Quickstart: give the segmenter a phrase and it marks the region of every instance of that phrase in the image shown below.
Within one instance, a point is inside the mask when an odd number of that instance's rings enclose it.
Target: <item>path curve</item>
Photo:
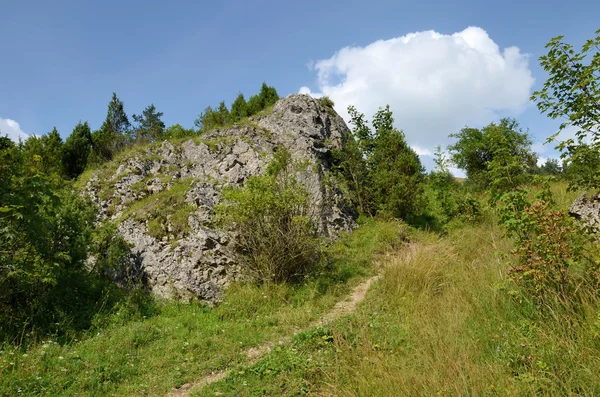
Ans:
[[[344,316],[353,312],[358,304],[364,299],[368,290],[373,283],[381,277],[381,273],[376,274],[354,288],[350,294],[343,300],[337,302],[331,310],[324,315],[318,320],[310,324],[304,329],[308,329],[324,325],[336,319]],[[178,388],[171,391],[169,396],[174,397],[188,397],[192,391],[200,389],[206,386],[224,379],[227,376],[228,370],[222,370],[203,377],[195,382],[187,383]],[[292,338],[291,336],[276,342],[272,341],[267,342],[257,347],[251,348],[245,352],[248,359],[247,365],[252,365],[260,359],[270,353],[276,345],[288,343]],[[294,335],[300,332],[296,331]]]
[[[360,302],[364,300],[367,292],[373,283],[382,277],[382,271],[385,263],[390,263],[389,256],[397,257],[399,255],[406,256],[405,260],[412,255],[414,255],[415,249],[415,244],[408,244],[403,250],[395,254],[387,255],[376,263],[378,271],[376,275],[369,278],[355,287],[349,295],[344,299],[337,302],[331,310],[312,323],[305,327],[296,331],[293,335],[276,341],[269,341],[257,347],[251,348],[245,353],[249,361],[245,365],[250,366],[271,352],[275,346],[289,343],[295,335],[302,331],[327,324],[337,319],[352,313]],[[192,391],[198,390],[206,386],[224,379],[228,375],[228,370],[224,369],[205,376],[194,382],[187,383],[178,388],[171,391],[168,396],[173,397],[188,397]]]

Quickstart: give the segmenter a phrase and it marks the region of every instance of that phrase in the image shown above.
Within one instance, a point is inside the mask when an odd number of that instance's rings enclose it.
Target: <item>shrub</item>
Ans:
[[[530,204],[525,190],[514,190],[502,196],[499,212],[501,223],[505,226],[508,235],[515,239],[515,248],[512,253],[517,257],[517,264],[509,271],[509,275],[530,294],[536,303],[552,306],[556,303],[565,308],[576,308],[585,295],[598,295],[598,263],[594,258],[598,258],[598,248],[587,233],[583,233],[581,229],[567,213],[553,208],[549,191],[543,190],[534,202]]]
[[[232,236],[238,261],[251,279],[257,283],[294,281],[309,274],[318,261],[320,250],[320,239],[315,225],[309,215],[311,204],[310,197],[305,187],[297,179],[295,174],[305,166],[291,160],[291,154],[286,150],[280,150],[276,154],[265,175],[249,177],[244,187],[233,187],[225,189],[223,193],[223,203],[216,207],[216,215],[217,223],[229,230]]]
[[[316,100],[320,105],[326,109],[328,113],[332,115],[336,113],[335,112],[334,108],[335,104],[333,100],[331,100],[328,96],[325,96],[321,97],[316,99]]]

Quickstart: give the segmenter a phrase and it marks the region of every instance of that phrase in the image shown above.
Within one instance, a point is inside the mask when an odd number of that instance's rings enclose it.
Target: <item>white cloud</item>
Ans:
[[[537,158],[537,166],[543,166],[548,160],[548,158],[540,156],[540,157]]]
[[[516,115],[526,107],[534,80],[528,65],[528,57],[514,46],[501,50],[482,28],[470,27],[460,32],[446,35],[431,31],[416,32],[388,40],[380,40],[363,47],[344,47],[328,59],[318,60],[312,68],[317,71],[319,93],[312,93],[308,87],[302,87],[299,92],[314,95],[327,95],[335,102],[337,111],[348,121],[347,106],[351,104],[370,118],[379,107],[389,104],[396,120],[396,127],[404,131],[411,146],[429,155],[437,145],[449,143],[448,134],[456,132],[466,125],[481,126],[498,118],[498,112]]]
[[[24,141],[30,136],[21,130],[19,123],[11,119],[0,118],[0,136],[7,136],[17,143],[20,139]]]
[[[429,150],[424,148],[418,147],[420,146],[413,145],[412,148],[418,156],[433,156],[433,153]]]
[[[449,167],[449,171],[453,174],[453,176],[460,178],[466,178],[466,174],[463,170],[453,167]]]

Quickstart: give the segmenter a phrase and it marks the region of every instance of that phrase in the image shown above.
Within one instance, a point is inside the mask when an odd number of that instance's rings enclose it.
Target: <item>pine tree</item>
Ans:
[[[132,115],[133,120],[139,125],[135,128],[136,134],[136,140],[147,140],[154,141],[161,138],[165,130],[165,125],[161,118],[164,114],[161,112],[157,112],[155,106],[152,104],[145,108],[141,115]]]

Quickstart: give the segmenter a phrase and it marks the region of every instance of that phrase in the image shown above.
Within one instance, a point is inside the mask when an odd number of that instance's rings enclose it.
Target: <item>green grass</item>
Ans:
[[[246,363],[245,351],[249,348],[288,335],[314,321],[327,311],[356,284],[375,271],[372,264],[379,254],[401,246],[406,236],[406,229],[399,223],[377,223],[370,220],[353,233],[343,237],[330,248],[330,263],[317,274],[299,285],[268,285],[258,286],[239,284],[229,287],[223,302],[214,308],[195,302],[184,304],[172,302],[155,302],[145,311],[132,315],[127,305],[120,305],[112,314],[97,321],[99,327],[69,344],[59,345],[50,340],[24,350],[6,345],[0,349],[0,395],[119,395],[164,395],[172,388],[197,379],[213,371]]]
[[[413,232],[417,247],[411,255],[389,256],[383,278],[372,287],[356,314],[340,320],[328,328],[313,330],[297,336],[292,344],[284,346],[250,367],[237,367],[223,380],[206,388],[200,395],[254,396],[267,395],[373,396],[488,395],[527,396],[552,395],[600,395],[600,306],[597,300],[592,300],[583,306],[578,314],[556,310],[550,315],[543,315],[506,276],[511,260],[511,242],[502,238],[502,231],[492,222],[453,229],[444,238],[423,232]]]

